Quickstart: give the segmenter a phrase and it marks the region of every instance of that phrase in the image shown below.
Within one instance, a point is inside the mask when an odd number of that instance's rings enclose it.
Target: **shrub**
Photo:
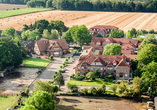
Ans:
[[[53,79],[56,78],[56,75],[53,75],[52,77]]]
[[[117,86],[118,85],[113,84],[115,85],[113,85],[109,88],[113,91],[114,95],[116,94]]]
[[[103,88],[98,88],[97,90],[97,94],[100,96],[104,94],[105,93],[105,89]]]
[[[87,88],[83,88],[85,89],[82,89],[82,91],[84,94],[85,95],[89,94],[88,93],[88,89]]]
[[[77,75],[76,80],[82,81],[84,78],[83,76],[78,76]]]
[[[71,92],[77,92],[78,91],[78,87],[74,84],[72,84],[68,83],[67,86],[69,90],[70,88]]]
[[[25,89],[25,94],[28,95],[29,91],[30,91],[28,87]]]
[[[8,11],[8,9],[5,10]]]
[[[56,74],[58,74],[57,70],[55,73]]]
[[[70,78],[74,78],[75,76],[75,74],[71,74]]]
[[[67,58],[70,59],[70,56]]]
[[[75,77],[80,76],[80,72],[77,72],[75,76]]]
[[[64,66],[60,66],[61,70],[63,67]]]
[[[154,32],[154,29],[153,29],[148,32],[151,34],[155,33]]]
[[[15,10],[15,8],[12,9]]]
[[[65,61],[68,61],[68,59],[65,59]]]
[[[80,47],[78,50],[79,52],[83,50],[81,49]]]
[[[17,8],[18,11],[20,8]]]
[[[50,55],[50,60],[53,60],[53,55]]]
[[[97,91],[95,87],[91,87],[93,88],[89,88],[91,89],[89,90],[92,95],[97,95]]]

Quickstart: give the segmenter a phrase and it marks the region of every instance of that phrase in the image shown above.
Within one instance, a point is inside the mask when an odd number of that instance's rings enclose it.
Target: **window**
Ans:
[[[100,69],[103,70],[103,68]]]
[[[113,70],[113,68],[111,67],[107,67],[107,70]]]
[[[105,46],[105,43],[102,45]]]
[[[82,67],[81,66],[81,70],[84,70],[86,68]]]
[[[127,72],[127,70],[124,71]]]
[[[119,69],[117,69],[117,72],[119,72]]]
[[[113,63],[113,65],[116,65],[116,63]]]
[[[49,54],[49,52],[46,53]]]
[[[80,67],[77,68],[80,69]]]
[[[62,55],[62,52],[60,52],[60,55]]]
[[[54,50],[59,50],[59,48],[54,48]]]
[[[103,69],[106,70],[106,68]]]
[[[91,69],[92,70],[93,70],[92,66]]]
[[[97,43],[97,45],[100,45],[100,43]]]
[[[127,77],[127,74],[125,74],[125,77]]]
[[[51,55],[53,55],[53,52],[51,52]]]
[[[91,28],[90,30],[92,30]]]
[[[119,70],[122,72],[124,70]]]
[[[98,68],[94,67],[94,71],[95,70]]]
[[[90,70],[90,67],[88,67],[88,70]]]

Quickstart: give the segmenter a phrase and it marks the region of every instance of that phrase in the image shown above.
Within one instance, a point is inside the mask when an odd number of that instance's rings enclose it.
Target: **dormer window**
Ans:
[[[91,28],[90,30],[92,30]]]
[[[134,45],[136,45],[135,43]]]
[[[97,43],[97,45],[100,45],[100,43]]]
[[[126,62],[126,64],[129,64],[129,62]]]
[[[116,65],[116,63],[113,63],[113,65]]]
[[[94,30],[95,32],[95,29]]]

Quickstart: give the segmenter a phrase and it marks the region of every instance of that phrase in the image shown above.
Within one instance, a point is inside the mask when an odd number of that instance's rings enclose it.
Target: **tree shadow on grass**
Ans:
[[[56,105],[56,110],[84,110],[82,109],[78,109],[73,107],[78,106],[76,105],[68,106],[62,105]]]

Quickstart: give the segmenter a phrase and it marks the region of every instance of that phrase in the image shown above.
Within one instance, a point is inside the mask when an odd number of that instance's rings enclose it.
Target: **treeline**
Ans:
[[[134,1],[118,1],[120,2],[115,1],[111,1],[107,0],[103,1],[97,0],[93,1],[83,0],[31,0],[27,2],[27,6],[30,7],[44,7],[48,8],[52,7],[56,9],[67,10],[74,10],[91,11],[109,11],[126,12],[157,12],[157,0],[145,1],[146,2]]]

